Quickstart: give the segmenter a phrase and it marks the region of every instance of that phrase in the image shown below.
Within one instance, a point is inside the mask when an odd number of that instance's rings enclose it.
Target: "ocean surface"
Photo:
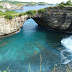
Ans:
[[[68,62],[72,61],[72,36],[70,35],[54,32],[39,26],[37,24],[33,19],[28,19],[24,24],[20,31],[19,33],[18,31],[18,33],[11,36],[6,37],[4,38],[0,38],[0,70],[8,70],[8,71],[11,70],[10,72],[30,72],[30,71],[35,72],[37,72],[35,71],[40,72],[40,66],[41,68],[41,72],[50,72],[53,68],[55,64],[58,65],[60,65],[61,64],[64,71],[65,64],[70,63]],[[49,7],[47,6],[25,6],[23,10],[14,10],[17,12],[24,12],[32,9],[33,10],[39,9],[42,8]]]
[[[20,13],[22,12],[26,12],[30,10],[36,10],[44,8],[51,6],[56,6],[54,5],[38,5],[36,6],[24,6],[23,9],[22,9],[13,10]]]

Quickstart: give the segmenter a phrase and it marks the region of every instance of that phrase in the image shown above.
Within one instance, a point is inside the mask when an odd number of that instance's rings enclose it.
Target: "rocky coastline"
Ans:
[[[0,6],[2,6],[2,8],[0,8],[0,11],[11,10],[19,9],[23,9],[23,6],[18,6],[15,4],[9,3],[5,2],[7,3],[3,2],[0,2]]]
[[[70,34],[72,34],[72,7],[67,7],[61,8],[55,7],[49,8],[49,7],[44,9],[47,11],[40,13],[37,12],[35,15],[30,15],[32,16],[28,15],[23,15],[19,17],[20,16],[15,17],[12,19],[5,19],[4,17],[0,17],[0,37],[5,36],[7,36],[15,33],[19,31],[23,25],[25,21],[29,18],[30,18],[34,19],[36,23],[40,26],[46,27],[47,29],[59,32]]]

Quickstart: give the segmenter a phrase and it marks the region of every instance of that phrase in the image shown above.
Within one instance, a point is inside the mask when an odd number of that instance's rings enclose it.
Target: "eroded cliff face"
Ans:
[[[11,19],[6,19],[2,17],[1,19],[0,17],[0,36],[8,35],[9,34],[17,32],[23,25],[24,22],[28,19],[28,15],[23,15],[25,16],[18,17],[14,17],[14,18],[10,20]]]
[[[33,18],[36,22],[37,24],[48,28],[49,29],[60,31],[68,32],[72,32],[72,7],[67,7],[61,8],[63,9],[56,7],[52,7],[54,8],[49,9],[51,8],[46,8],[46,11],[43,13],[38,13],[34,16],[33,17]]]

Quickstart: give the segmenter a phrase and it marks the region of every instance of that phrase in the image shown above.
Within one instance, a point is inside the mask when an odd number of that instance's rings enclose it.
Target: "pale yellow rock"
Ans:
[[[24,23],[28,18],[28,15],[23,15],[25,16],[17,17],[12,18],[14,19],[8,20],[4,18],[0,18],[0,35],[10,34],[11,33],[15,32],[21,28]]]

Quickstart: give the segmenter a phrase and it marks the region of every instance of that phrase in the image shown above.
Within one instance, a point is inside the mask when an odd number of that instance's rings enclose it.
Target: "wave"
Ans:
[[[67,48],[68,51],[72,52],[72,36],[70,36],[70,37],[62,39],[61,42],[62,45],[66,48]]]
[[[69,56],[72,57],[72,36],[69,37],[68,38],[65,38],[61,40],[61,43],[65,47],[65,50],[62,51],[61,54],[62,55],[62,61],[63,61],[63,64],[66,64],[69,63],[72,59],[70,59],[68,58]],[[67,53],[69,52],[70,54]],[[64,54],[66,52],[66,54]],[[66,55],[67,54],[67,55]]]

